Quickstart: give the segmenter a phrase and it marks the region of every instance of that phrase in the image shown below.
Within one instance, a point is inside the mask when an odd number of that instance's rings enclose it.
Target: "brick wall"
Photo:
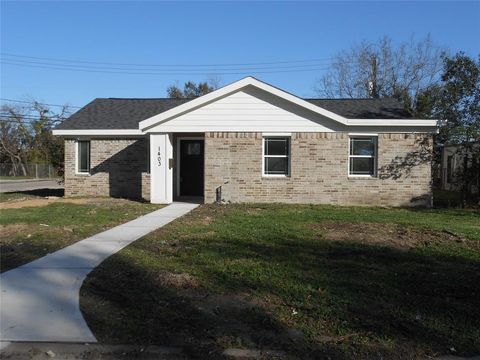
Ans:
[[[378,138],[378,178],[348,178],[348,133],[293,133],[291,139],[291,176],[286,178],[270,178],[262,177],[262,133],[220,133],[210,132],[205,134],[205,203],[214,202],[217,187],[222,186],[222,201],[241,202],[320,203],[350,205],[376,205],[395,206],[430,205],[431,193],[430,183],[431,177],[430,163],[426,158],[430,155],[432,143],[430,135],[418,134],[380,134]]]
[[[76,142],[72,139],[65,139],[65,196],[104,196],[149,199],[150,195],[149,154],[149,144],[147,138],[139,139],[91,139],[91,170],[90,175],[76,174],[75,167]]]

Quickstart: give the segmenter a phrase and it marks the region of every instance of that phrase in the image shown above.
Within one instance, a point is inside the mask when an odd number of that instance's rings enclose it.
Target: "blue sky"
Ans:
[[[331,57],[337,52],[363,40],[374,41],[387,34],[396,42],[408,40],[412,35],[419,39],[430,33],[435,43],[450,48],[452,52],[463,51],[472,56],[480,55],[480,2],[392,2],[229,2],[99,2],[90,1],[80,2],[9,2],[1,1],[1,52],[25,56],[110,63],[153,64],[173,64],[190,65],[182,69],[200,69],[199,74],[190,75],[165,73],[160,75],[118,74],[95,72],[70,71],[1,64],[1,97],[12,99],[34,98],[47,103],[83,105],[95,97],[164,97],[168,86],[176,81],[181,84],[186,80],[203,81],[211,71],[195,65],[260,63],[312,59],[327,59],[319,62],[317,71],[266,73],[241,70],[224,71],[242,73],[221,75],[222,84],[226,84],[249,74],[303,97],[314,96],[314,82],[321,76]],[[23,64],[44,66],[45,60],[22,58],[32,62]],[[116,65],[84,64],[112,70]],[[236,69],[238,65],[222,67]]]

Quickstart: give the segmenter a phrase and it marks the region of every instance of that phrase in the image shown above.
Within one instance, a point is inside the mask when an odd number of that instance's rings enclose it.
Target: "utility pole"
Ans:
[[[375,55],[373,55],[371,65],[371,73],[370,92],[370,96],[374,98],[378,98],[379,96],[378,92],[377,75],[377,60]]]

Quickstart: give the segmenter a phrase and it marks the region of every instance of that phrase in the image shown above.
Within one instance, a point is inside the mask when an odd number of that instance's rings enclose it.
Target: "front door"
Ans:
[[[204,186],[204,140],[188,139],[180,139],[180,174],[179,178],[180,192],[179,190],[180,196],[203,196]]]

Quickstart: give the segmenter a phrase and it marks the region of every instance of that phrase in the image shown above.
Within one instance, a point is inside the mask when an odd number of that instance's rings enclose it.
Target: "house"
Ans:
[[[303,99],[251,77],[247,77],[196,99],[96,99],[78,111],[54,130],[54,134],[65,138],[65,196],[92,196],[141,197],[155,203],[171,203],[175,198],[202,197],[205,203],[221,202],[269,202],[396,206],[431,205],[431,163],[417,163],[412,167],[409,159],[421,150],[430,153],[432,149],[432,134],[437,131],[437,120],[413,119],[395,99]],[[402,174],[403,158],[409,170]]]

